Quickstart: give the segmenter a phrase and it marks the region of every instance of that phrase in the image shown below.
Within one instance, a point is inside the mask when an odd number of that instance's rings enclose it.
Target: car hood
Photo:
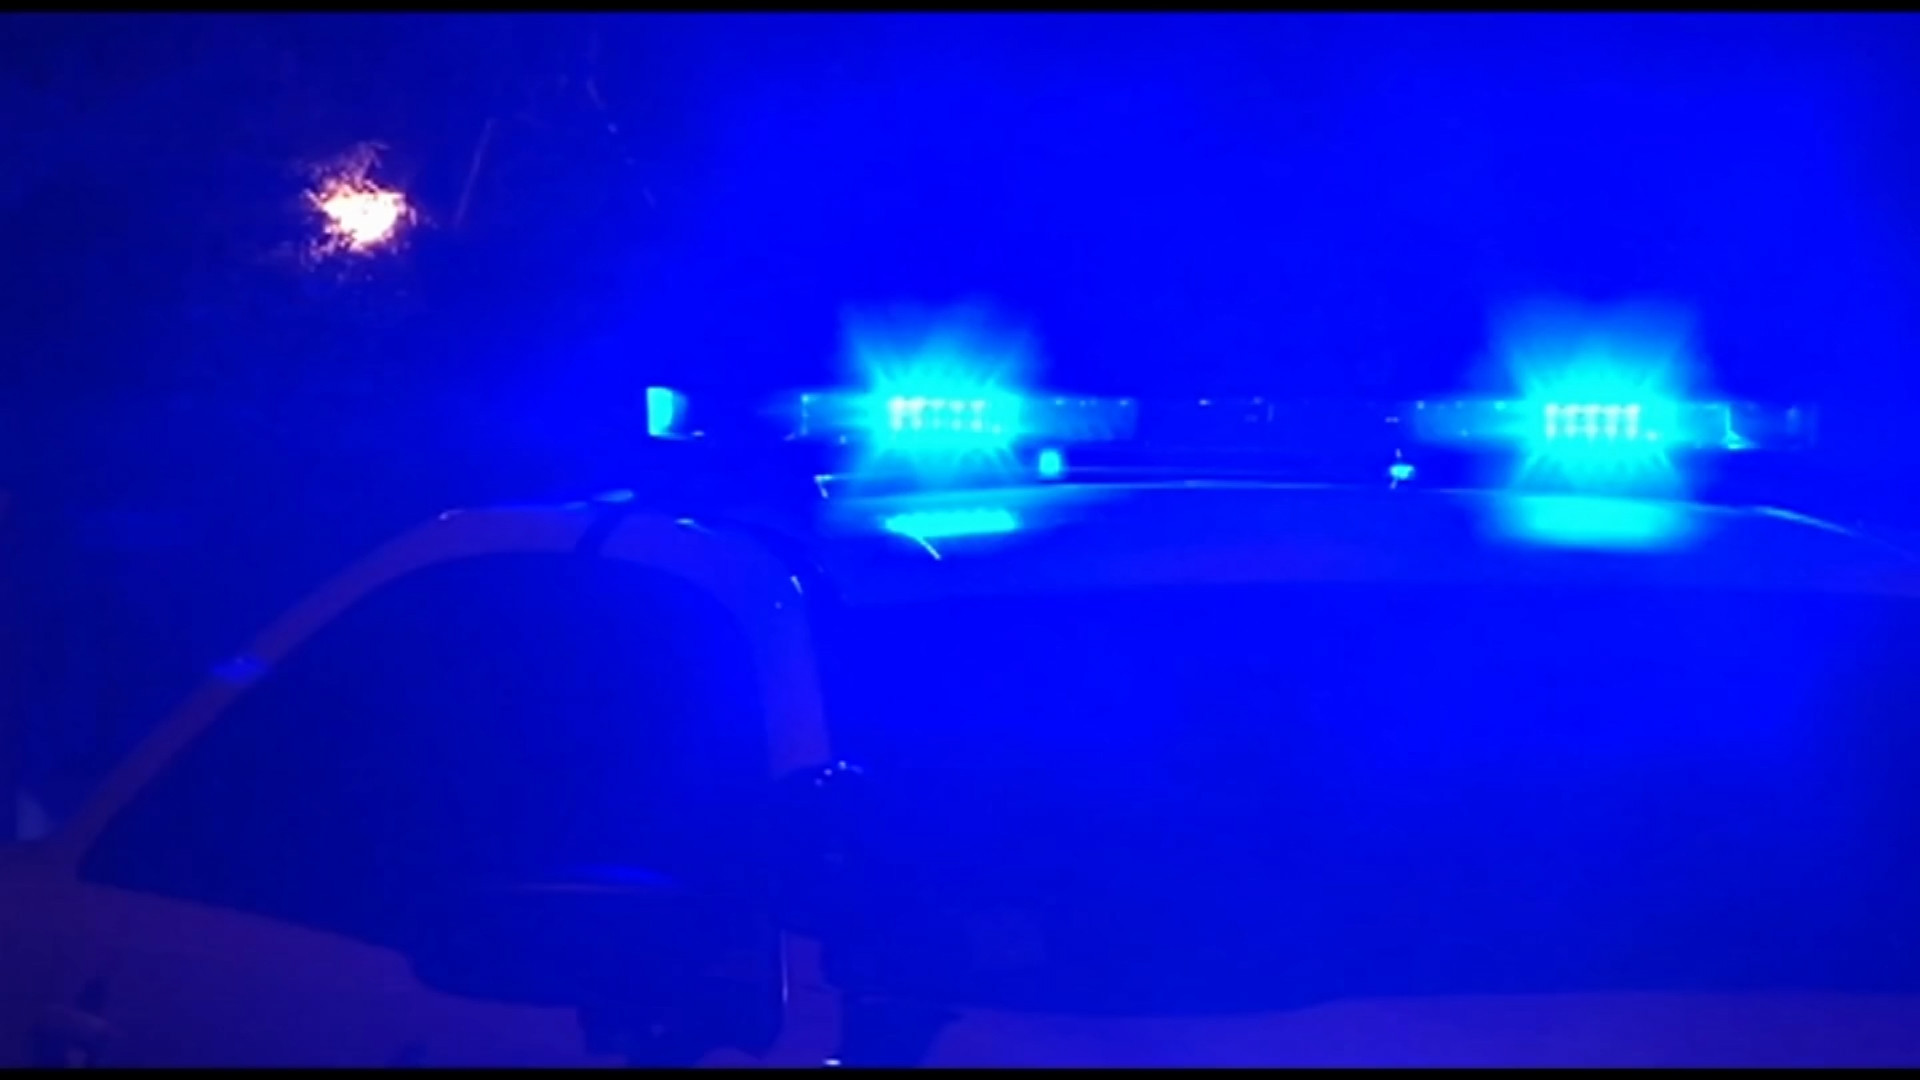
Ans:
[[[981,1012],[965,1013],[945,1028],[927,1062],[938,1066],[1219,1067],[1290,1066],[1404,1067],[1856,1067],[1920,1065],[1920,995],[1768,994],[1586,994],[1354,1000],[1259,1016],[1199,1019],[1092,1019]]]

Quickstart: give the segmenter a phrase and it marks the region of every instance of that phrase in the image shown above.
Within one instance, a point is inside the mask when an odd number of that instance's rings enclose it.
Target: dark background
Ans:
[[[35,241],[36,287],[159,319],[218,299],[207,279],[235,276],[276,232],[297,228],[298,165],[370,139],[386,144],[386,170],[438,219],[420,247],[460,247],[464,269],[423,304],[471,339],[446,354],[380,357],[384,371],[552,368],[552,353],[580,374],[602,366],[716,365],[771,384],[831,372],[839,318],[848,306],[988,298],[1038,327],[1058,376],[1080,382],[1351,386],[1447,382],[1483,347],[1493,310],[1544,293],[1597,302],[1653,296],[1692,308],[1723,381],[1824,394],[1909,392],[1904,352],[1915,273],[1916,22],[1908,15],[1049,15],[348,16],[40,16],[9,19],[2,35],[9,203]],[[620,128],[624,169],[592,138],[564,139],[568,74],[590,73]],[[538,114],[498,143],[466,229],[447,222],[483,120]],[[357,293],[419,293],[421,267],[389,264]],[[521,325],[533,339],[489,351],[480,319]],[[244,366],[271,372],[294,364],[257,357]]]
[[[7,484],[67,523],[42,544],[79,560],[111,556],[170,614],[230,606],[202,635],[225,643],[391,531],[455,502],[578,494],[621,483],[643,385],[686,380],[769,388],[836,377],[843,319],[898,304],[990,303],[1036,330],[1051,384],[1140,393],[1420,394],[1453,388],[1481,363],[1498,313],[1543,295],[1599,305],[1654,299],[1691,312],[1713,378],[1730,393],[1820,401],[1831,470],[1883,517],[1910,516],[1920,224],[1920,26],[1911,15],[335,15],[15,15],[0,23],[0,236],[11,270],[0,311]],[[371,260],[297,261],[285,253],[312,237],[301,168],[370,141],[383,145],[381,178],[406,189],[422,213],[404,248]],[[496,131],[465,216],[457,209],[476,146],[490,119]]]

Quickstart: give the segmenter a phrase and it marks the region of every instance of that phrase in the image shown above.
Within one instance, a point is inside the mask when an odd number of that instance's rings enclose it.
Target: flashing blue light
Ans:
[[[1548,402],[1543,407],[1543,438],[1550,442],[1567,440],[1621,442],[1658,441],[1659,431],[1642,427],[1643,406],[1637,403],[1620,404],[1570,403]]]
[[[988,379],[969,379],[945,367],[879,378],[869,390],[801,394],[793,435],[802,439],[822,439],[850,446],[871,460],[863,464],[885,463],[907,469],[928,479],[1011,468],[1014,447],[1026,434],[1026,399]]]
[[[1395,461],[1389,468],[1389,478],[1395,484],[1410,482],[1415,476],[1415,467],[1410,463],[1402,461]]]
[[[1737,452],[1766,448],[1787,449],[1811,443],[1814,432],[1812,411],[1799,407],[1767,407],[1744,402],[1687,400],[1650,396],[1634,398],[1560,397],[1519,400],[1465,400],[1416,403],[1410,415],[1421,440],[1460,443],[1502,443],[1524,448],[1533,456],[1591,461],[1661,461],[1672,452]]]
[[[938,380],[889,379],[868,392],[824,392],[801,395],[794,435],[799,438],[835,441],[855,447],[876,459],[888,459],[919,472],[976,472],[983,468],[1013,470],[1019,450],[1038,441],[1077,443],[1125,439],[1133,434],[1137,409],[1134,400],[1018,393],[990,383],[968,384],[951,376]]]
[[[911,448],[993,449],[1020,435],[1022,373],[1031,369],[1032,341],[1023,331],[998,321],[981,309],[935,313],[895,311],[885,318],[870,313],[847,326],[846,344],[853,370],[868,390],[856,399],[863,415],[834,415],[835,425],[864,428],[863,437],[872,442],[892,441]]]
[[[1061,450],[1053,448],[1041,450],[1036,459],[1036,473],[1041,480],[1056,480],[1062,478],[1066,471],[1066,458]]]
[[[1004,508],[967,508],[969,509],[914,511],[887,516],[880,523],[885,531],[921,542],[959,537],[1005,534],[1018,530],[1020,523],[1016,515]]]
[[[832,433],[859,445],[869,456],[893,461],[925,476],[1011,467],[1011,448],[1025,436],[1025,402],[1016,386],[1024,341],[993,334],[974,322],[942,322],[892,341],[864,341],[859,366],[868,384],[865,393],[820,395],[820,418]]]
[[[1520,487],[1567,486],[1584,493],[1678,493],[1686,479],[1670,451],[1726,449],[1725,405],[1685,400],[1679,391],[1691,366],[1676,328],[1659,321],[1622,324],[1551,320],[1532,326],[1521,350],[1510,358],[1513,374],[1526,395],[1519,405],[1520,443],[1526,451],[1513,481]]]
[[[1699,406],[1657,399],[1646,401],[1546,401],[1533,404],[1538,425],[1526,440],[1528,456],[1521,466],[1520,481],[1545,469],[1584,490],[1613,490],[1627,484],[1638,489],[1651,484],[1669,487],[1677,480],[1666,448],[1712,448],[1714,440],[1695,423]]]
[[[967,450],[999,450],[1009,445],[1020,433],[1021,399],[1016,395],[1001,393],[955,396],[939,394],[895,394],[879,398],[878,414],[870,423],[870,433],[899,447],[914,450],[948,449]]]
[[[645,402],[647,433],[652,438],[673,438],[685,434],[680,429],[685,410],[685,397],[679,393],[666,387],[648,387],[645,392]]]

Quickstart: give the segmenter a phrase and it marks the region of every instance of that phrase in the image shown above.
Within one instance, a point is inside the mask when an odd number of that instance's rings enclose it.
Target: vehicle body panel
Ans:
[[[74,872],[80,857],[114,812],[245,689],[250,672],[271,664],[370,590],[428,564],[493,551],[578,552],[581,546],[678,576],[720,602],[746,632],[770,730],[774,776],[831,762],[833,743],[821,693],[806,575],[818,570],[848,604],[1138,585],[1307,581],[1548,580],[1580,569],[1684,588],[1831,590],[1907,596],[1919,591],[1906,554],[1834,526],[1773,512],[1680,507],[1706,539],[1683,551],[1588,558],[1492,541],[1479,527],[1500,497],[1479,493],[1396,494],[1277,485],[1158,485],[1091,491],[1062,486],[1032,508],[1046,527],[1013,536],[937,544],[842,533],[808,548],[818,567],[794,565],[737,525],[587,505],[447,515],[361,561],[261,634],[243,666],[209,682],[109,780],[96,799],[46,844],[7,852],[0,864],[0,939],[12,969],[0,1000],[0,1060],[25,1060],[35,1032],[96,1018],[111,1029],[98,1061],[137,1064],[614,1064],[610,1055],[586,1053],[570,1010],[507,1007],[460,999],[423,988],[395,952],[235,913],[83,884]],[[1105,1019],[961,1010],[935,1042],[926,1065],[1920,1065],[1920,997],[1573,995],[1346,1001],[1248,1017]],[[842,1002],[824,975],[817,942],[789,933],[783,943],[787,1015],[780,1037],[766,1055],[715,1054],[708,1064],[816,1066],[837,1052]]]
[[[77,876],[78,861],[113,814],[246,689],[246,684],[360,598],[386,583],[435,562],[496,551],[570,551],[593,520],[587,513],[502,511],[447,515],[373,553],[262,632],[240,665],[211,680],[113,774],[82,812],[26,857],[0,868],[0,894],[9,897],[0,933],[25,942],[33,965],[11,975],[0,1059],[23,1063],[44,1056],[86,1064],[369,1065],[457,1063],[612,1064],[582,1052],[576,1018],[565,1009],[517,1009],[440,994],[419,984],[400,955],[350,940],[236,912],[94,885]]]
[[[1785,994],[1740,995],[1579,994],[1338,1001],[1291,1012],[1232,1018],[1106,1020],[971,1012],[947,1029],[927,1061],[935,1066],[1056,1067],[1880,1067],[1920,1063],[1920,998]]]
[[[1164,483],[1123,485],[1061,485],[1033,493],[963,492],[882,500],[853,514],[858,527],[820,548],[823,563],[850,603],[882,603],[933,598],[1110,588],[1118,585],[1299,582],[1456,583],[1615,581],[1697,590],[1732,589],[1856,592],[1911,596],[1920,584],[1908,552],[1866,534],[1781,510],[1619,500],[1623,508],[1656,510],[1672,519],[1674,541],[1652,548],[1614,550],[1567,547],[1506,534],[1501,523],[1517,509],[1571,506],[1604,514],[1612,508],[1606,500],[1479,491],[1400,492],[1332,486],[1237,483]],[[984,505],[1009,506],[1034,526],[1006,534],[915,542],[876,534],[871,522],[901,509],[928,510]]]

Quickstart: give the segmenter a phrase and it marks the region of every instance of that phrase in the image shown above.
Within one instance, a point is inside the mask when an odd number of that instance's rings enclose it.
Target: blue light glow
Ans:
[[[1009,510],[1002,508],[970,508],[966,509],[916,511],[895,514],[882,519],[881,526],[885,531],[921,542],[959,537],[1003,534],[1016,531],[1021,526],[1018,517]]]
[[[1525,455],[1516,479],[1522,482],[1541,479],[1568,483],[1583,491],[1615,490],[1623,487],[1670,486],[1679,479],[1667,450],[1682,445],[1674,436],[1675,422],[1685,407],[1670,399],[1648,395],[1643,398],[1598,395],[1526,402],[1525,411],[1535,417],[1525,441]]]
[[[1798,406],[1772,407],[1734,401],[1702,401],[1651,397],[1635,400],[1487,400],[1477,399],[1416,403],[1411,414],[1421,440],[1462,443],[1504,443],[1525,448],[1531,455],[1592,462],[1666,461],[1665,455],[1677,452],[1737,452],[1761,448],[1791,449],[1812,444],[1814,422],[1812,411]]]
[[[1525,496],[1504,505],[1499,523],[1508,539],[1539,545],[1620,551],[1665,550],[1684,543],[1691,538],[1691,520],[1684,506],[1653,500],[1596,497]]]
[[[1049,448],[1041,451],[1036,458],[1036,474],[1043,480],[1056,480],[1062,478],[1066,471],[1066,459],[1064,453],[1058,449]]]
[[[906,369],[891,375],[873,371],[875,382],[865,393],[824,395],[820,397],[822,426],[837,431],[865,458],[855,468],[906,469],[927,482],[1013,473],[1016,462],[1014,449],[1026,432],[1027,403],[1018,392],[1000,385],[988,376],[969,376],[956,365],[940,364]]]
[[[1671,424],[1679,399],[1676,389],[1666,384],[1666,369],[1656,366],[1641,370],[1626,360],[1617,365],[1589,364],[1562,370],[1534,369],[1520,373],[1524,405],[1536,424],[1531,436],[1536,443],[1661,442],[1666,433],[1662,429]]]
[[[684,396],[666,387],[648,387],[645,392],[646,423],[648,435],[654,438],[672,438],[683,434],[680,427],[684,409]]]
[[[803,425],[837,431],[875,459],[890,459],[919,472],[977,471],[1011,466],[1009,450],[1026,434],[1022,376],[1031,368],[1030,339],[1023,333],[976,310],[937,313],[897,312],[863,318],[848,326],[847,346],[850,368],[865,388],[862,393],[822,395],[817,415],[803,418]]]
[[[982,388],[958,393],[891,393],[876,398],[877,414],[869,420],[875,439],[909,451],[940,450],[1000,450],[1010,445],[1019,436],[1023,401],[1016,395]]]
[[[1658,441],[1659,431],[1643,427],[1641,422],[1644,408],[1640,403],[1612,404],[1547,402],[1543,407],[1543,438],[1549,442],[1565,440],[1622,442]]]
[[[1669,452],[1681,448],[1712,448],[1721,431],[1701,431],[1701,406],[1688,402],[1687,387],[1697,366],[1690,349],[1691,324],[1680,312],[1646,307],[1607,311],[1544,307],[1524,313],[1504,326],[1502,346],[1510,376],[1522,391],[1516,416],[1525,453],[1515,480],[1523,487],[1545,482],[1587,492],[1670,491],[1683,481]]]

